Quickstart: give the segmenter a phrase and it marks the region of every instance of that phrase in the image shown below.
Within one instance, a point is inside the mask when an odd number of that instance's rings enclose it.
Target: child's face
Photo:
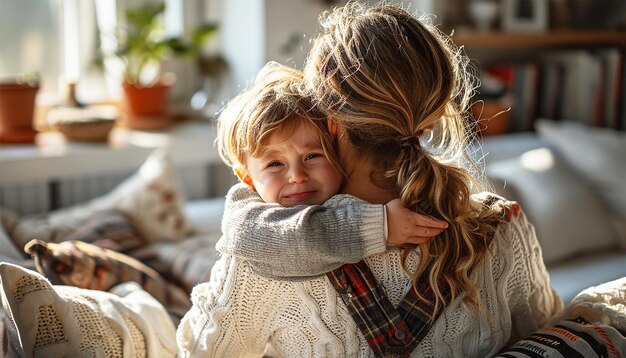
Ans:
[[[260,157],[248,157],[247,164],[249,175],[256,190],[265,202],[278,204],[288,207],[299,205],[314,205],[321,204],[337,193],[341,183],[341,176],[324,154],[319,136],[309,125],[301,124],[288,139],[281,133],[275,133],[271,135],[265,151]]]

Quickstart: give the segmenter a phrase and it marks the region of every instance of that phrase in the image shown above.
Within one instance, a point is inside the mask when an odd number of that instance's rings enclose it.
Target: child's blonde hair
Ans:
[[[219,114],[218,121],[218,130],[216,142],[221,159],[235,170],[240,178],[248,174],[246,163],[248,156],[261,156],[271,135],[277,133],[287,138],[301,125],[307,125],[319,135],[324,153],[327,158],[339,173],[343,174],[333,143],[328,132],[326,116],[315,107],[311,98],[302,91],[302,72],[279,64],[271,61],[261,70],[252,86],[239,94],[230,101]]]

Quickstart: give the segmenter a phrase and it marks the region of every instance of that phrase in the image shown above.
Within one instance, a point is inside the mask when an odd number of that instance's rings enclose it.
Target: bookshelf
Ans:
[[[494,50],[506,48],[527,49],[532,49],[540,47],[577,47],[581,48],[611,46],[622,47],[626,46],[626,32],[616,31],[558,31],[542,33],[533,33],[481,32],[464,32],[454,35],[454,39],[457,45],[462,45],[471,50],[476,49],[485,49]]]
[[[508,125],[502,127],[504,132],[532,131],[536,118],[549,118],[557,120],[573,120],[594,126],[615,128],[623,131],[626,127],[626,97],[625,93],[626,75],[624,67],[626,47],[626,31],[610,30],[557,30],[541,33],[511,33],[499,31],[483,32],[465,31],[453,35],[456,45],[462,46],[480,72],[483,83],[486,75],[496,77],[505,87],[504,93],[491,92],[485,87],[480,87],[478,99],[485,100],[485,110],[488,105],[501,109],[510,106],[511,110],[505,115]]]

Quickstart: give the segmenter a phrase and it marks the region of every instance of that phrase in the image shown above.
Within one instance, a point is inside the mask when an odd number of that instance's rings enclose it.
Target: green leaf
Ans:
[[[148,3],[144,5],[133,9],[128,9],[126,12],[126,18],[129,24],[137,29],[142,29],[150,25],[154,22],[156,18],[164,12],[165,8],[165,3]]]
[[[167,46],[175,53],[173,54],[184,56],[188,54],[191,50],[188,46],[184,44],[180,38],[171,38],[166,41]]]
[[[131,82],[135,82],[140,78],[145,67],[151,63],[161,64],[171,55],[188,58],[193,58],[199,55],[201,46],[214,37],[217,32],[218,26],[212,23],[203,25],[193,30],[189,42],[180,37],[170,38],[165,38],[165,28],[162,14],[165,10],[165,5],[162,1],[158,3],[148,3],[137,8],[129,9],[125,12],[127,27],[124,31],[118,31],[119,47],[116,53],[122,60],[125,65],[125,78]]]
[[[192,36],[192,40],[193,44],[197,47],[201,47],[203,45],[217,33],[218,27],[216,24],[205,24],[198,28],[193,31]]]

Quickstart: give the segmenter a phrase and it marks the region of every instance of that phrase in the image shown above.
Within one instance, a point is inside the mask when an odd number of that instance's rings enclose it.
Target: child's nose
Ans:
[[[300,166],[297,166],[292,168],[290,179],[290,183],[302,183],[307,182],[309,178],[305,170]]]

